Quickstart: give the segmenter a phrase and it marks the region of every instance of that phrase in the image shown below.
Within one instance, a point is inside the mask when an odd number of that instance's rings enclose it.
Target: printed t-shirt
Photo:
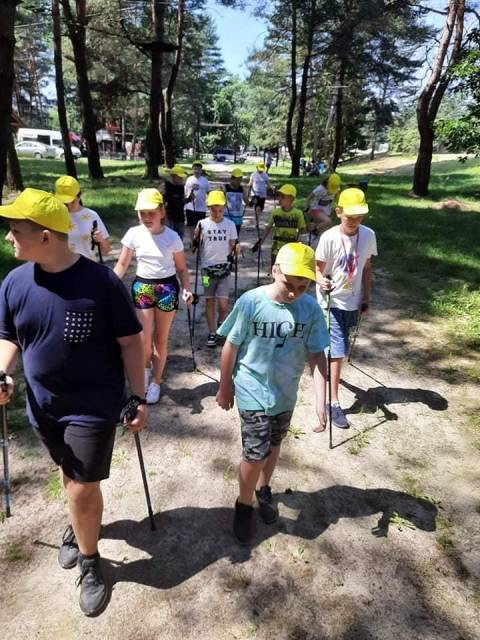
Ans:
[[[234,187],[228,183],[225,187],[225,191],[227,200],[227,204],[224,215],[236,225],[241,225],[243,222],[243,199],[244,191],[242,186]]]
[[[316,251],[316,260],[326,263],[323,274],[332,276],[331,306],[345,310],[357,310],[360,305],[362,294],[362,279],[363,269],[368,258],[377,255],[377,246],[375,232],[366,226],[360,225],[358,233],[353,236],[347,236],[340,231],[340,224],[321,234]],[[326,298],[317,284],[317,299],[325,308]]]
[[[265,172],[259,172],[257,171],[252,174],[250,179],[252,187],[252,194],[262,198],[267,198],[267,187],[269,183],[269,175]]]
[[[168,180],[165,183],[165,196],[164,196],[166,208],[167,218],[172,221],[179,222],[185,222],[184,205],[184,184],[175,184]]]
[[[305,352],[320,353],[327,347],[329,340],[324,318],[319,306],[313,297],[305,294],[290,304],[282,304],[274,301],[267,295],[265,286],[247,292],[238,299],[232,311],[217,331],[217,333],[239,348],[233,375],[237,405],[239,410],[260,410],[271,416],[294,409],[299,383],[305,365]]]
[[[200,259],[202,268],[220,264],[224,264],[228,262],[228,256],[231,251],[230,246],[230,241],[235,241],[238,237],[236,227],[232,221],[224,218],[218,223],[211,220],[211,218],[207,218],[199,222],[196,229],[201,228],[201,246]]]
[[[209,188],[209,182],[204,176],[196,177],[193,175],[188,177],[185,183],[184,190],[185,198],[189,198],[193,191],[194,196],[193,203],[192,201],[185,203],[185,209],[198,212],[207,212],[207,205],[206,201]]]
[[[303,231],[306,227],[303,212],[297,209],[293,209],[286,211],[280,208],[276,208],[271,211],[267,224],[268,227],[273,228],[273,234],[272,253],[276,254],[283,245],[290,242],[296,242],[298,238],[299,233]]]
[[[94,211],[85,207],[80,210],[70,214],[71,221],[73,226],[68,234],[68,241],[70,250],[74,253],[77,253],[91,259],[95,257],[95,250],[92,250],[92,233],[94,221],[96,221],[98,230],[101,232],[103,240],[108,238],[109,234],[103,222],[98,214]]]
[[[313,190],[314,197],[311,204],[311,209],[319,209],[324,215],[331,216],[332,205],[334,200],[334,195],[328,192],[328,189],[324,185],[320,185]]]
[[[37,426],[43,417],[87,427],[91,425],[110,426],[118,420],[124,396],[124,373],[120,347],[116,339],[139,333],[142,327],[137,319],[131,299],[123,284],[112,270],[81,256],[69,269],[56,273],[44,272],[39,265],[29,262],[11,271],[3,281],[0,291],[0,339],[17,342],[22,352],[27,391],[27,411],[33,425]]]
[[[149,279],[161,279],[170,277],[176,274],[176,268],[174,260],[174,253],[184,251],[183,242],[177,233],[168,227],[164,227],[163,231],[158,234],[153,234],[143,225],[138,225],[129,229],[121,240],[121,244],[134,251],[137,259],[137,276]]]

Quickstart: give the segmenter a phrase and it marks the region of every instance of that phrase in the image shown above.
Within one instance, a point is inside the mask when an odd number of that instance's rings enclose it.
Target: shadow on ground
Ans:
[[[358,518],[379,514],[378,522],[371,532],[376,537],[387,537],[391,518],[395,514],[412,523],[414,527],[430,532],[435,530],[436,507],[428,501],[400,492],[387,489],[364,489],[346,486],[332,486],[312,493],[294,491],[278,495],[279,502],[299,512],[296,518],[280,517],[278,523],[270,526],[259,524],[252,545],[248,547],[240,547],[233,538],[231,530],[233,510],[225,507],[211,508],[187,507],[169,510],[156,515],[157,532],[150,532],[148,518],[141,522],[122,520],[106,525],[102,530],[102,538],[124,540],[131,546],[140,549],[151,557],[130,562],[126,561],[119,563],[111,561],[114,582],[134,582],[161,589],[169,589],[187,580],[218,560],[228,557],[234,563],[241,563],[249,560],[253,548],[279,532],[307,539],[314,539],[326,531],[330,525],[335,524],[342,518]]]

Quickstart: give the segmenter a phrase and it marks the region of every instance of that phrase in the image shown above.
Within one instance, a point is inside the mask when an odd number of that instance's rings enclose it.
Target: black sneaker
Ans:
[[[206,343],[207,347],[214,348],[217,346],[217,338],[216,334],[212,333],[208,335]]]
[[[94,556],[84,556],[79,553],[78,562],[80,574],[76,584],[81,587],[79,602],[82,612],[87,616],[94,616],[103,610],[108,601],[109,593],[102,571],[100,557],[98,553]]]
[[[79,552],[79,550],[75,535],[71,525],[69,525],[63,535],[62,543],[59,549],[58,556],[58,562],[63,569],[72,569],[77,563]]]
[[[266,485],[255,491],[256,496],[259,507],[260,515],[263,521],[267,524],[271,524],[278,520],[278,508],[273,504],[271,488],[267,485]]]
[[[241,544],[247,544],[250,540],[252,536],[252,523],[253,507],[239,502],[237,500],[235,504],[235,511],[233,523],[233,527],[234,535]]]

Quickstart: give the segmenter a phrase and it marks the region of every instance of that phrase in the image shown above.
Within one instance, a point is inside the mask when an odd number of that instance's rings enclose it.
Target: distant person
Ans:
[[[161,385],[168,354],[168,341],[170,329],[179,305],[180,289],[177,277],[178,272],[182,285],[182,300],[188,304],[193,300],[182,240],[177,233],[165,225],[166,219],[162,196],[157,189],[143,189],[138,194],[135,206],[140,224],[127,230],[122,239],[122,250],[114,270],[119,277],[123,278],[134,255],[137,260],[136,276],[131,289],[135,307],[142,326],[146,401],[149,405],[159,402],[161,391]],[[152,341],[156,349],[152,353]]]
[[[341,187],[341,178],[336,172],[329,176],[325,176],[320,185],[313,189],[305,201],[304,211],[308,220],[307,225],[310,232],[318,237],[331,226],[332,222],[331,216],[332,212],[332,207]]]
[[[323,233],[316,248],[317,288],[317,298],[326,314],[330,296],[331,387],[332,403],[332,422],[337,428],[349,428],[349,423],[340,405],[339,398],[339,385],[343,358],[348,355],[349,333],[357,323],[359,313],[364,313],[368,310],[370,302],[372,265],[371,258],[377,255],[376,237],[373,230],[361,224],[369,209],[364,192],[358,188],[347,188],[340,193],[336,213],[341,223]]]
[[[225,218],[230,219],[235,225],[237,230],[237,234],[239,237],[243,220],[245,207],[248,203],[243,185],[241,184],[243,175],[241,168],[234,168],[231,173],[230,180],[225,186],[225,192],[227,200],[226,208],[224,214]]]
[[[26,262],[9,273],[2,283],[0,299],[0,369],[7,373],[8,391],[0,391],[0,404],[5,405],[12,397],[14,382],[11,376],[15,368],[17,354],[21,351],[26,385],[27,414],[36,434],[45,446],[54,462],[61,470],[61,479],[66,495],[71,524],[65,532],[58,554],[59,565],[65,569],[79,568],[80,608],[87,617],[99,614],[108,602],[110,589],[104,577],[98,546],[103,509],[103,501],[100,483],[109,476],[116,429],[122,407],[125,403],[125,372],[128,378],[131,395],[128,402],[136,416],[126,425],[133,431],[140,431],[145,425],[146,413],[144,396],[141,327],[125,287],[111,270],[69,250],[68,241],[70,217],[66,207],[54,195],[27,187],[10,206],[0,206],[0,214],[11,227],[5,239],[14,246],[16,258]],[[44,586],[53,594],[54,584]]]
[[[300,235],[307,229],[302,211],[293,207],[297,192],[295,186],[291,184],[285,184],[279,190],[279,206],[271,210],[268,221],[263,232],[258,240],[252,247],[252,251],[257,251],[271,232],[273,232],[273,238],[271,252],[271,267],[275,264],[277,255],[282,246],[288,243],[297,242]]]
[[[92,245],[92,241],[98,245],[103,255],[109,254],[111,248],[109,240],[109,233],[100,216],[94,211],[83,206],[81,199],[81,190],[79,182],[73,177],[67,175],[59,177],[55,184],[55,195],[68,209],[71,220],[71,227],[68,234],[70,252],[77,253],[91,259],[95,259],[95,249]]]
[[[134,151],[134,158],[136,159],[140,159],[142,156],[142,144],[141,140],[137,140],[135,144]]]
[[[208,328],[207,346],[214,349],[217,345],[216,329],[224,320],[228,312],[229,293],[231,278],[231,271],[229,257],[239,250],[236,227],[232,221],[224,218],[226,199],[225,192],[216,189],[208,194],[207,204],[209,209],[209,217],[199,221],[195,230],[195,248],[199,251],[200,264],[202,271],[202,281],[206,303],[206,316]]]
[[[199,221],[205,218],[207,214],[207,195],[210,189],[209,183],[206,177],[202,175],[203,171],[203,165],[201,161],[195,160],[192,164],[192,175],[187,178],[184,188],[186,204],[185,208],[187,223],[190,233],[190,240],[193,242],[194,231]]]
[[[250,206],[254,207],[256,214],[260,214],[264,209],[265,202],[267,197],[267,192],[270,185],[269,177],[266,171],[265,163],[259,161],[256,165],[256,171],[251,174],[248,186],[248,198],[250,198]]]
[[[273,156],[270,150],[268,150],[266,154],[265,162],[266,166],[266,173],[269,173],[273,160]]]
[[[131,160],[132,150],[132,141],[127,140],[125,143],[126,160]]]
[[[187,176],[181,165],[175,165],[170,171],[170,175],[162,186],[167,218],[167,225],[177,233],[183,241],[185,226],[185,196],[184,181]]]

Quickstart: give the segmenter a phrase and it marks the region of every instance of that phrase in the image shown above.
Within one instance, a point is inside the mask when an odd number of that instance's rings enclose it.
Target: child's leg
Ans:
[[[210,334],[215,334],[217,328],[215,324],[215,305],[216,297],[207,297],[205,304],[205,310],[208,329]]]
[[[257,491],[258,490],[265,486],[270,484],[270,480],[272,476],[278,460],[280,452],[281,445],[277,445],[279,446],[272,447],[270,454],[266,460],[264,465],[260,472],[256,486]]]
[[[218,323],[222,323],[228,314],[229,310],[229,302],[228,298],[220,297],[218,299],[217,297],[218,309]]]
[[[150,368],[152,359],[152,340],[155,308],[147,309],[136,309],[136,310],[138,318],[142,325],[142,335],[144,359],[144,365],[146,369]]]
[[[239,469],[239,496],[238,501],[243,504],[248,505],[252,505],[254,492],[257,485],[259,476],[263,466],[265,465],[265,460],[257,461],[250,461],[242,460]]]
[[[163,374],[168,353],[168,339],[171,325],[175,316],[175,311],[166,312],[155,309],[155,322],[154,339],[155,351],[153,361],[153,379],[155,383],[160,384]]]
[[[332,402],[338,401],[339,387],[340,377],[343,358],[331,358],[331,384]]]

